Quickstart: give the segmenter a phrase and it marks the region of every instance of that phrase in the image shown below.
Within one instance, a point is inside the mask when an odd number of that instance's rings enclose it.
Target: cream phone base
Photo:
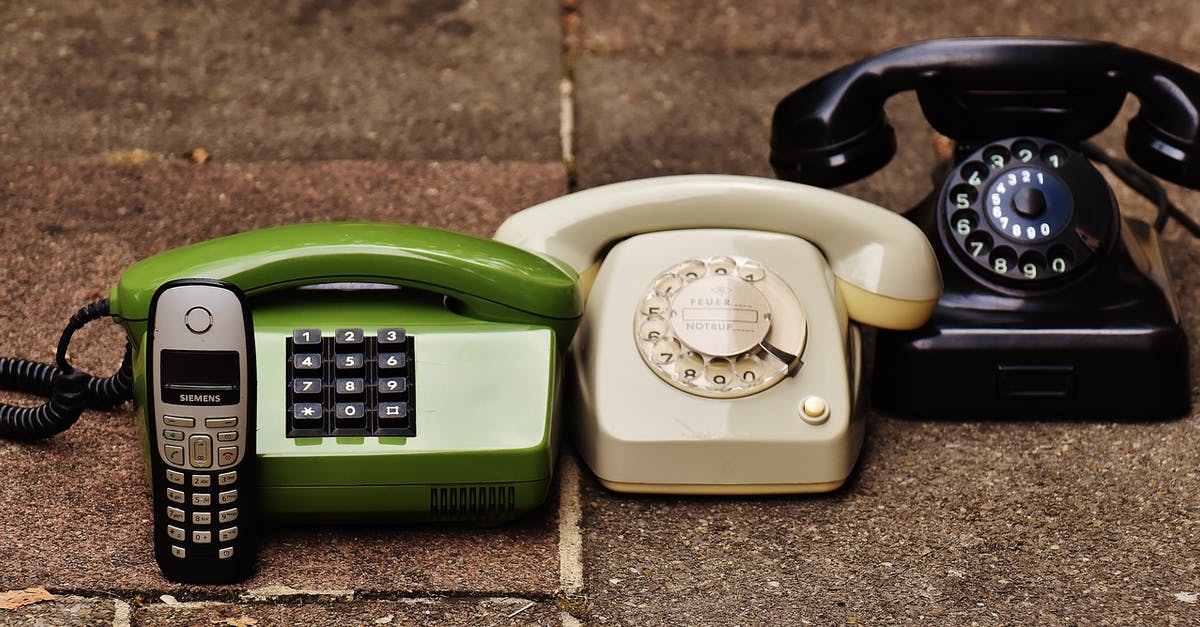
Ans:
[[[797,493],[835,490],[851,472],[862,444],[863,424],[856,411],[860,336],[835,297],[834,277],[818,248],[795,236],[755,231],[706,229],[657,232],[635,236],[616,245],[604,260],[590,294],[583,326],[573,345],[575,398],[582,400],[569,413],[582,457],[604,485],[616,491],[707,494]]]

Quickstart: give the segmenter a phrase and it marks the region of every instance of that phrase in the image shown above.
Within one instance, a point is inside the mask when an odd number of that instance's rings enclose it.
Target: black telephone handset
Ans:
[[[909,214],[935,245],[945,280],[944,294],[930,322],[915,331],[880,333],[876,351],[875,401],[884,407],[914,416],[1163,418],[1188,413],[1191,399],[1187,344],[1155,231],[1139,220],[1121,219],[1113,193],[1087,156],[1094,154],[1084,141],[1112,123],[1129,92],[1142,106],[1127,128],[1126,151],[1132,160],[1155,176],[1200,189],[1200,74],[1156,56],[1108,43],[1014,38],[935,40],[896,49],[839,69],[796,90],[778,104],[773,119],[770,160],[779,178],[830,187],[858,180],[883,167],[896,151],[895,135],[882,106],[896,92],[915,89],[923,112],[933,128],[956,141],[954,160],[938,190]]]

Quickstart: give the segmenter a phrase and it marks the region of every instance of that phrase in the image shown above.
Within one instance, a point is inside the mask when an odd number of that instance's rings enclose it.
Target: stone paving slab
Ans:
[[[32,163],[0,162],[0,203],[8,212],[0,224],[0,240],[8,254],[0,272],[0,297],[8,302],[0,319],[0,342],[5,354],[49,362],[66,318],[79,307],[106,294],[122,269],[131,262],[164,249],[233,232],[281,224],[342,219],[385,220],[455,228],[483,236],[491,233],[504,217],[528,205],[560,195],[567,185],[561,164],[511,163],[500,164],[335,162],[198,166],[174,161],[116,165],[100,162]],[[0,441],[0,590],[39,586],[60,590],[181,590],[163,579],[152,561],[148,493],[132,411],[88,412],[73,429],[38,444]],[[252,588],[274,585],[311,589],[346,589],[397,593],[462,592],[546,596],[557,588],[557,533],[553,502],[532,515],[497,529],[455,525],[270,529],[263,535],[258,574],[244,585]],[[71,348],[76,363],[86,370],[106,374],[116,370],[123,341],[116,325],[98,322],[78,334]],[[4,392],[0,400],[12,401],[16,396]]]
[[[1200,54],[1200,6],[1187,0],[1168,0],[1150,3],[1131,3],[1120,0],[1032,3],[1013,0],[974,3],[951,0],[861,0],[854,2],[819,0],[799,3],[780,0],[707,2],[703,0],[639,0],[632,2],[584,2],[581,7],[582,45],[587,51],[605,55],[628,53],[663,56],[681,53],[703,53],[715,56],[736,55],[865,56],[923,39],[1000,35],[1102,39],[1170,56]]]
[[[478,2],[463,0],[394,3],[311,0],[264,3],[230,1],[197,3],[84,3],[56,0],[36,3],[2,3],[0,11],[0,156],[47,158],[139,148],[162,153],[182,153],[199,146],[223,160],[364,159],[398,160],[418,158],[559,161],[558,133],[560,32],[557,6],[537,0]]]
[[[138,607],[132,615],[136,625],[145,627],[187,625],[225,625],[262,627],[300,625],[322,626],[349,625],[373,626],[378,625],[467,625],[490,626],[515,625],[561,625],[558,608],[551,602],[511,597],[480,597],[476,598],[409,598],[394,600],[355,600],[339,602],[251,603],[203,603],[172,605],[157,603]]]

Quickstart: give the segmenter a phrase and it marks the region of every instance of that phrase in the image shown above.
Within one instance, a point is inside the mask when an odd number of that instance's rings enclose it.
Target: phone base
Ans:
[[[1145,420],[1173,418],[1190,413],[1191,390],[1186,336],[1178,325],[1168,324],[1123,328],[1052,328],[1030,329],[939,324],[935,321],[913,332],[879,332],[877,338],[873,401],[878,407],[916,418],[1038,419],[1049,418]]]
[[[549,475],[542,481],[465,484],[410,484],[359,486],[282,486],[260,487],[258,494],[261,520],[281,524],[359,524],[457,522],[496,524],[514,520],[538,508],[547,498],[551,481]]]
[[[611,481],[598,477],[598,481],[606,488],[615,492],[641,494],[714,495],[761,495],[823,493],[836,490],[845,484],[845,479],[827,482],[800,484],[658,484]]]

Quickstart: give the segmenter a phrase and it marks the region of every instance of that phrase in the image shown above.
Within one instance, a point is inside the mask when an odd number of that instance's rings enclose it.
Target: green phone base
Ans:
[[[359,284],[271,293],[254,299],[252,313],[258,372],[257,475],[259,518],[283,524],[462,521],[496,523],[514,519],[538,507],[546,499],[556,457],[557,436],[553,402],[559,367],[553,331],[541,325],[486,321],[462,316],[448,309],[441,295],[406,288]],[[386,418],[385,407],[404,409],[404,418]],[[402,335],[400,344],[384,344],[383,334]],[[315,416],[301,416],[305,407],[315,407]],[[399,394],[388,394],[387,385],[399,388]]]

